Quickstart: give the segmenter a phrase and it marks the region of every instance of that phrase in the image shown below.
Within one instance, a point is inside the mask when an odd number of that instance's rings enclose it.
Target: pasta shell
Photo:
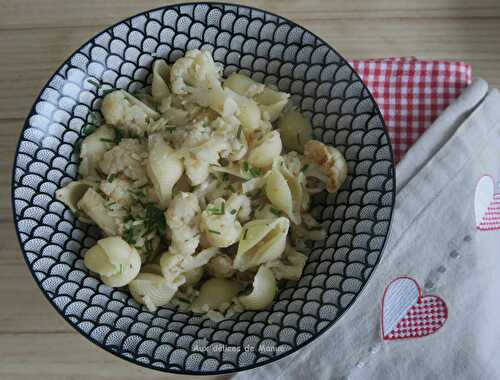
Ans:
[[[282,92],[276,91],[268,87],[266,87],[260,94],[255,97],[261,111],[264,119],[273,122],[278,119],[284,108],[288,102],[289,94]]]
[[[110,141],[115,139],[115,132],[111,127],[104,125],[100,127],[93,133],[83,139],[80,150],[80,158],[81,158],[78,171],[82,177],[90,177],[100,179],[97,169],[106,151],[111,148]]]
[[[247,76],[237,73],[232,73],[224,82],[224,86],[234,91],[240,95],[251,98],[259,94],[264,91],[265,85],[257,82],[253,80]]]
[[[183,174],[183,166],[182,162],[175,154],[175,152],[163,138],[161,135],[156,134],[149,137],[149,156],[146,167],[148,176],[150,179],[153,185],[161,206],[165,208],[172,197],[172,189]]]
[[[304,144],[308,141],[312,139],[312,126],[308,119],[303,116],[299,111],[290,109],[281,116],[278,122],[278,126],[284,146],[290,150],[293,150],[302,153],[304,150]]]
[[[152,85],[151,89],[153,98],[158,102],[158,101],[171,94],[167,84],[167,78],[169,78],[170,68],[165,60],[159,59],[153,63],[153,72]]]
[[[277,287],[276,280],[271,270],[264,266],[260,266],[253,280],[253,289],[251,293],[247,295],[239,297],[239,301],[246,309],[253,310],[261,310],[271,305],[277,292]]]
[[[89,188],[77,204],[77,205],[97,226],[103,230],[106,235],[110,236],[118,234],[118,224],[116,219],[110,215],[105,206],[105,201],[103,197],[92,188]]]
[[[284,217],[273,219],[254,220],[246,224],[243,229],[240,239],[236,256],[234,262],[234,267],[241,272],[263,263],[277,259],[282,255],[286,245],[286,238],[289,227],[289,223],[288,219]]]
[[[266,168],[271,167],[273,161],[279,157],[281,153],[282,148],[282,144],[279,132],[277,131],[271,131],[262,137],[262,142],[253,149],[252,150],[249,155],[248,160],[251,165],[260,168]]]
[[[274,275],[276,279],[281,280],[281,279],[292,280],[296,281],[300,279],[307,260],[307,257],[303,254],[297,251],[293,246],[287,245],[285,252],[281,260],[279,260],[269,266]]]
[[[138,303],[146,305],[150,311],[155,311],[157,307],[165,305],[170,301],[177,291],[178,289],[185,281],[184,277],[180,276],[172,281],[169,281],[159,275],[150,273],[140,273],[129,285],[129,289],[132,296]]]
[[[302,188],[297,178],[282,173],[278,168],[274,168],[267,179],[266,186],[266,195],[274,207],[282,211],[296,224],[300,224],[301,216],[300,211],[302,200]]]
[[[64,187],[56,191],[56,198],[70,208],[71,211],[76,215],[79,220],[85,223],[92,223],[91,219],[85,215],[81,213],[77,205],[80,200],[88,189],[97,187],[97,183],[92,181],[84,180],[80,180],[78,181],[74,181],[69,183]]]
[[[213,278],[208,280],[201,286],[199,294],[192,306],[193,311],[201,311],[204,307],[208,306],[209,309],[214,310],[220,310],[229,305],[235,296],[236,297],[240,290],[239,284],[235,281],[219,278]]]
[[[113,236],[99,240],[96,245],[89,250],[85,256],[84,263],[87,268],[101,275],[102,281],[109,286],[114,287],[120,287],[126,285],[136,277],[139,272],[141,265],[141,258],[138,252],[120,237]]]

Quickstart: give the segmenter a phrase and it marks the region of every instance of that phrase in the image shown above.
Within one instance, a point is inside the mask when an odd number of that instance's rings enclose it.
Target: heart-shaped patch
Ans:
[[[484,231],[496,230],[500,230],[500,193],[495,193],[495,184],[493,178],[490,176],[486,175],[481,177],[476,186],[475,193],[475,216],[477,229]]]
[[[444,300],[437,296],[433,295],[422,296],[421,290],[417,282],[411,278],[407,277],[399,277],[394,280],[386,287],[382,302],[382,312],[381,319],[382,335],[385,340],[405,339],[423,337],[432,334],[441,328],[447,320],[448,314],[447,306]]]

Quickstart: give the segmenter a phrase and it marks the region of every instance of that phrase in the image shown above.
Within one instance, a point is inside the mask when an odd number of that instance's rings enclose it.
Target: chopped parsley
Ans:
[[[173,133],[177,128],[178,127],[167,127],[164,129],[170,133]]]
[[[119,267],[119,274],[122,274],[123,272],[123,264],[120,264]]]
[[[309,168],[309,164],[305,164],[302,168],[301,171],[304,172]]]
[[[277,209],[273,207],[270,207],[270,210],[274,215],[279,216],[281,215],[280,210]]]
[[[229,177],[229,174],[227,173],[223,173],[222,178],[223,181],[228,181]]]
[[[226,203],[222,202],[220,208],[213,207],[211,208],[207,208],[207,210],[210,214],[215,215],[224,215],[225,211],[225,204]]]
[[[238,138],[236,139],[240,139],[242,131],[242,126],[240,125],[237,131],[236,137]]]
[[[146,234],[153,232],[161,235],[165,233],[166,227],[166,223],[163,211],[155,206],[154,204],[150,203],[145,206],[146,215],[144,221],[144,226]]]
[[[209,128],[209,123],[205,121],[204,123],[203,121],[202,127],[205,128]]]
[[[90,123],[89,123],[85,125],[82,131],[82,135],[85,137],[86,137],[92,134],[97,130],[98,126],[94,124]]]
[[[208,229],[209,232],[213,234],[221,235],[221,232],[216,230]]]
[[[100,141],[113,144],[115,143],[115,140],[113,139],[104,138],[100,138]]]
[[[249,229],[245,229],[244,233],[243,234],[242,240],[245,240],[247,236],[248,230]]]
[[[255,168],[251,165],[250,165],[248,161],[244,161],[243,164],[243,168],[245,172],[246,172],[253,178],[260,176],[260,174],[261,174],[259,169]]]
[[[229,184],[226,188],[226,190],[228,190],[234,193],[235,191],[236,193],[236,191],[232,185],[233,184]]]
[[[237,210],[236,209],[232,209],[230,212],[231,215],[233,215],[237,213]]]
[[[93,79],[92,78],[88,78],[87,81],[89,83],[98,89],[100,88],[100,84]]]
[[[74,212],[74,216],[77,220],[81,215],[81,212],[79,210],[75,210]]]

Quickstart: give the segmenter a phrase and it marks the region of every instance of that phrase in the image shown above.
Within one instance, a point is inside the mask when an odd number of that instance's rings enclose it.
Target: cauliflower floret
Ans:
[[[132,189],[132,185],[130,181],[116,177],[116,178],[101,181],[99,188],[107,196],[109,200],[127,208],[130,207],[133,202],[130,191]]]
[[[304,171],[307,179],[311,178],[318,180],[325,185],[328,192],[333,193],[337,191],[346,179],[347,175],[347,164],[344,157],[338,150],[332,147],[315,140],[310,140],[305,144],[304,153],[306,160],[307,169]],[[308,181],[306,189],[311,193],[315,193],[322,190],[322,186],[315,183],[311,185],[311,181]]]
[[[208,205],[207,208],[202,212],[201,217],[200,228],[203,234],[204,239],[213,247],[227,247],[237,242],[240,236],[242,227],[236,218],[236,213],[231,213],[231,209],[227,208],[226,203],[223,198],[218,198]]]
[[[200,209],[197,197],[190,193],[180,192],[171,201],[165,214],[166,222],[171,231],[172,240],[170,249],[174,252],[183,255],[190,255],[194,253],[199,244],[200,237],[198,224]]]
[[[107,175],[123,173],[127,177],[133,180],[138,180],[146,177],[146,171],[143,163],[147,155],[147,148],[145,144],[136,139],[122,139],[122,141],[104,154],[103,158],[100,164],[100,169]]]
[[[207,267],[207,271],[212,277],[223,278],[229,278],[233,276],[235,272],[233,265],[233,261],[231,257],[225,254],[221,254],[214,257],[208,262]]]
[[[142,135],[145,131],[147,125],[150,121],[159,117],[159,114],[148,106],[127,92],[122,90],[118,90],[110,93],[105,96],[102,103],[101,111],[107,123],[117,127],[127,133]]]
[[[229,213],[236,216],[239,221],[244,222],[250,219],[251,210],[251,202],[250,198],[243,194],[234,194],[229,197],[226,203],[226,207]]]
[[[248,145],[245,134],[238,120],[230,120],[219,117],[213,121],[211,125],[214,129],[214,134],[221,137],[228,142],[228,149],[221,152],[221,157],[226,158],[233,162],[242,159],[248,151]]]
[[[303,165],[302,166],[302,161],[303,157],[298,153],[294,151],[290,151],[282,156],[282,158],[283,164],[285,168],[291,176],[298,176],[302,169]]]

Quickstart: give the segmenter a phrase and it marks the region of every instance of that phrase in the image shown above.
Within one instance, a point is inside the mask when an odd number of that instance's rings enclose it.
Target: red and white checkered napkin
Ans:
[[[448,105],[460,95],[463,89],[471,83],[471,66],[462,62],[456,62],[433,60],[420,60],[412,57],[410,58],[394,58],[359,60],[355,60],[351,63],[373,94],[384,116],[393,147],[396,161],[397,163],[417,139],[431,124]]]

